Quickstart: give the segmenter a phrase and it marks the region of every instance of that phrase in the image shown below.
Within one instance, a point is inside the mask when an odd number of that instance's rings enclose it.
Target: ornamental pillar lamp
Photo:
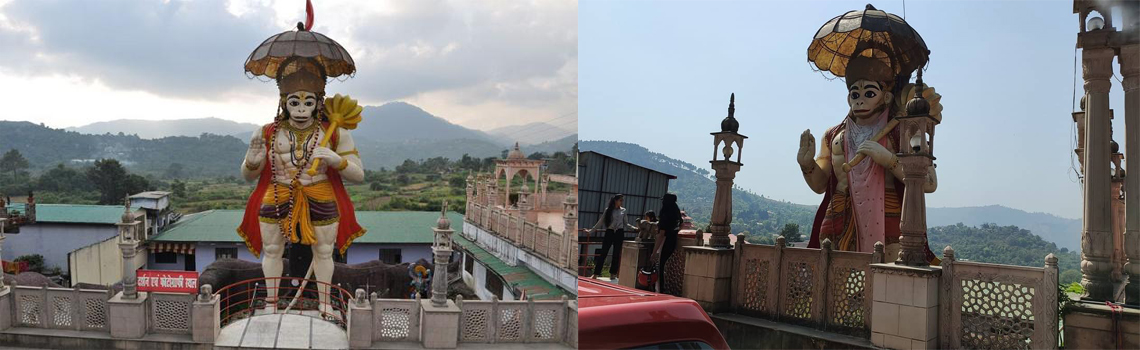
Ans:
[[[915,96],[906,103],[906,115],[898,117],[900,130],[899,145],[909,145],[909,148],[901,148],[898,156],[904,172],[904,194],[902,203],[901,220],[900,252],[895,264],[913,266],[929,266],[929,261],[926,255],[926,211],[924,186],[928,178],[928,171],[935,159],[932,152],[934,129],[941,121],[930,114],[931,104],[923,96],[922,70],[918,69],[915,87]]]
[[[441,216],[437,222],[437,226],[433,228],[434,238],[433,248],[434,260],[434,272],[432,276],[432,293],[431,300],[433,305],[437,307],[444,307],[447,303],[446,297],[447,295],[448,267],[452,251],[452,244],[450,236],[454,232],[450,227],[452,222],[446,217],[446,212],[448,205],[446,201],[442,205],[441,212]]]
[[[123,260],[122,269],[123,297],[126,299],[134,299],[138,297],[134,264],[134,259],[137,252],[139,223],[135,220],[133,215],[130,210],[130,202],[129,197],[125,199],[124,212],[121,217],[121,221],[117,224],[119,231],[119,247],[121,251]]]
[[[721,123],[721,131],[712,133],[714,140],[714,149],[713,158],[710,162],[716,177],[716,189],[710,225],[711,236],[709,240],[709,246],[715,248],[730,248],[731,244],[728,236],[731,230],[732,210],[732,190],[735,175],[743,164],[740,161],[743,142],[747,137],[738,133],[739,123],[734,117],[734,93],[730,97],[730,104],[728,108],[728,115]],[[731,159],[735,153],[736,161]],[[719,149],[721,156],[716,153]]]

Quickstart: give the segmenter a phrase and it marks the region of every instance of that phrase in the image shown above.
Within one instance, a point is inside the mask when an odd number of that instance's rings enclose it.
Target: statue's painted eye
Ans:
[[[299,102],[297,101],[291,101],[290,104],[290,106],[295,107],[299,106]]]
[[[314,105],[314,102],[310,101],[306,101],[304,106],[311,107]]]
[[[865,93],[865,97],[868,98],[872,98],[876,96],[877,94],[873,91],[868,91]]]
[[[858,99],[860,96],[861,95],[857,92],[852,92],[851,97],[853,99]]]

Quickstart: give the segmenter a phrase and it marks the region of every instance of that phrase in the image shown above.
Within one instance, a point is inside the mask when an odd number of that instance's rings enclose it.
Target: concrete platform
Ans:
[[[274,348],[297,349],[348,349],[347,333],[342,329],[333,323],[312,317],[294,314],[269,314],[259,315],[236,321],[222,328],[215,344],[216,348]]]

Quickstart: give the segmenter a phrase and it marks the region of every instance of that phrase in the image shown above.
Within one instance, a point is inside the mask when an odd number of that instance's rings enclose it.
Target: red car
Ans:
[[[694,300],[628,288],[592,279],[580,278],[578,286],[579,318],[579,349],[729,349],[727,343],[705,311]]]

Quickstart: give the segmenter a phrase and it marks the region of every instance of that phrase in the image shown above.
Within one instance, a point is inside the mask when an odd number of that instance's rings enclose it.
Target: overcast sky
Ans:
[[[768,197],[817,206],[821,199],[804,182],[795,158],[801,132],[809,128],[817,138],[842,120],[848,110],[844,80],[829,80],[809,66],[805,52],[818,28],[833,17],[865,7],[867,1],[691,1],[582,1],[580,5],[581,95],[580,139],[635,142],[647,148],[707,168],[714,147],[708,132],[716,131],[725,115],[730,92],[736,92],[736,114],[742,134],[749,136],[742,152],[744,166],[736,178],[736,184]],[[926,197],[928,206],[953,207],[998,204],[1029,211],[1042,211],[1070,218],[1081,218],[1082,193],[1072,169],[1074,91],[1082,94],[1080,71],[1074,72],[1074,49],[1079,22],[1070,1],[906,1],[905,19],[920,33],[931,50],[930,63],[923,80],[943,96],[943,121],[936,134],[939,189]],[[1119,68],[1115,62],[1116,78],[1112,78],[1111,107],[1115,109],[1115,139],[1123,145],[1123,90],[1119,82]],[[873,1],[877,8],[903,16],[903,0]]]
[[[17,102],[0,114],[0,120],[26,120],[61,128],[114,119],[168,119],[214,117],[258,124],[268,122],[275,110],[276,88],[274,83],[247,79],[242,69],[246,57],[269,36],[295,28],[295,23],[304,19],[304,0],[136,0],[114,1],[0,0],[0,95]],[[348,94],[366,104],[376,105],[395,100],[408,101],[452,122],[480,130],[544,120],[568,129],[576,128],[577,94],[577,2],[572,0],[497,1],[433,0],[315,0],[315,30],[341,43],[355,59],[358,71],[354,79],[330,82],[327,92]]]

